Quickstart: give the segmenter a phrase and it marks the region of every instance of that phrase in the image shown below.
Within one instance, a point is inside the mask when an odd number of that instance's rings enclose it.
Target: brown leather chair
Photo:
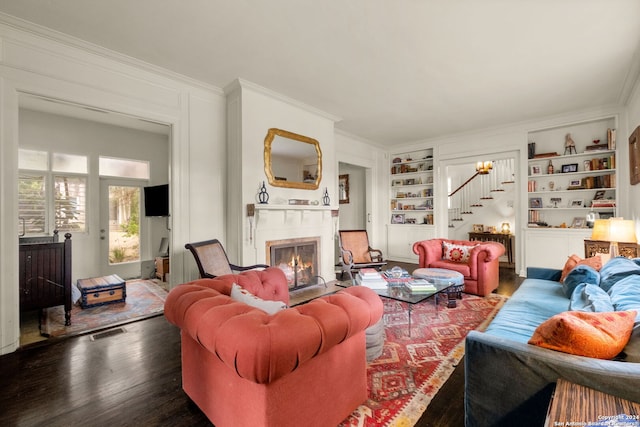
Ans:
[[[382,252],[378,249],[371,248],[366,230],[339,230],[340,253],[341,278],[346,271],[353,282],[353,277],[352,272],[357,271],[363,268],[374,268],[379,271],[387,262],[383,260]]]
[[[261,264],[243,267],[235,265],[230,263],[223,246],[217,239],[210,240],[186,244],[185,248],[191,251],[198,267],[201,278],[213,278],[228,274],[232,274],[236,271],[244,271],[261,268],[266,268],[270,266]]]

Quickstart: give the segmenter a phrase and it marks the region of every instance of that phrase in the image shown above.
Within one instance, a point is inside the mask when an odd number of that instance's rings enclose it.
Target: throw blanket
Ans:
[[[636,310],[638,313],[631,338],[621,356],[621,360],[632,362],[640,362],[640,258],[631,259],[617,257],[606,263],[599,272],[593,268],[586,265],[580,265],[576,267],[568,274],[563,283],[564,292],[570,300],[569,309],[577,311],[604,312],[615,311]]]

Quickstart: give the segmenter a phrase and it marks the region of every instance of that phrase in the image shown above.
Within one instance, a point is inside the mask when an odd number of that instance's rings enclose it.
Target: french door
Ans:
[[[124,279],[140,277],[141,273],[141,262],[146,232],[146,221],[141,220],[141,206],[143,183],[139,181],[118,179],[100,179],[100,237],[101,275],[117,274]]]

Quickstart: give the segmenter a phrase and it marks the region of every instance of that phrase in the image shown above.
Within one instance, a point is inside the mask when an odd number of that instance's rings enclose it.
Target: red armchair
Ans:
[[[456,271],[463,274],[465,283],[465,292],[482,296],[489,294],[499,286],[499,257],[505,253],[505,247],[499,242],[483,242],[460,240],[438,239],[431,239],[417,242],[413,246],[413,252],[419,255],[419,268],[441,268]],[[470,247],[468,260],[461,262],[452,261],[444,258],[444,251],[443,242]]]
[[[278,268],[270,267],[263,271],[252,271],[198,280],[172,288],[165,303],[165,316],[172,323],[181,328],[182,374],[183,388],[188,395],[217,427],[234,426],[322,426],[337,425],[367,399],[367,384],[365,346],[365,329],[382,318],[383,307],[379,296],[366,287],[355,286],[270,315],[261,310],[230,298],[232,284],[236,283],[261,299],[288,302],[289,298],[285,274]]]

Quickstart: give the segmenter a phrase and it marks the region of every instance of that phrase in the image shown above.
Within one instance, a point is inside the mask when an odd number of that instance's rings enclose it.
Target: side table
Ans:
[[[572,383],[561,378],[557,382],[556,388],[551,401],[544,427],[573,426],[584,425],[599,426],[620,425],[629,426],[640,425],[640,404],[617,397],[580,385]]]

